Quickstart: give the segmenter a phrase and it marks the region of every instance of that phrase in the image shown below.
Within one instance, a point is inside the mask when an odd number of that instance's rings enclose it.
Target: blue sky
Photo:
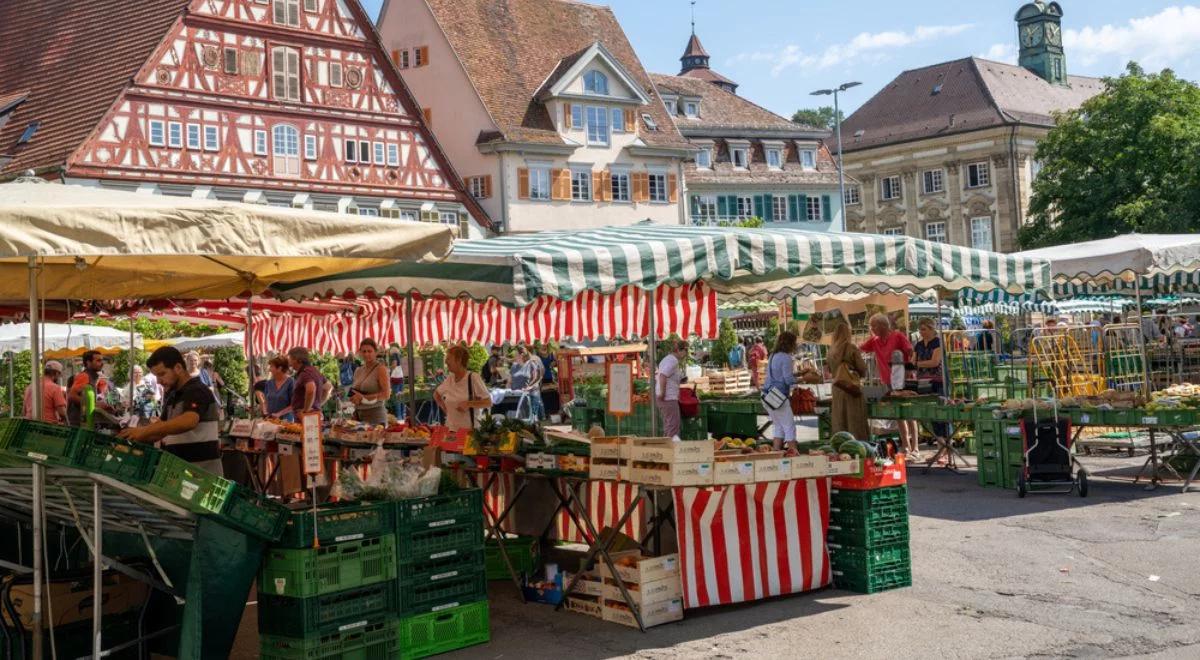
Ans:
[[[698,0],[696,10],[697,32],[712,58],[713,68],[741,84],[740,94],[786,117],[796,108],[820,105],[808,92],[854,79],[864,85],[842,97],[847,110],[852,111],[903,70],[972,55],[1015,62],[1017,37],[1013,17],[1022,3],[1013,0]],[[1131,58],[1153,71],[1169,66],[1186,79],[1200,79],[1200,4],[1166,0],[1060,0],[1064,13],[1064,38],[1070,74],[1102,76],[1119,73]],[[689,33],[689,0],[608,0],[648,70],[675,74]],[[383,0],[362,0],[374,16]]]

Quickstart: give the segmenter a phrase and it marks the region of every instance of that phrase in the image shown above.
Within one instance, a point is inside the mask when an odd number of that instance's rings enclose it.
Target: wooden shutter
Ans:
[[[571,177],[570,170],[566,169],[555,169],[551,171],[552,186],[551,184],[551,196],[552,200],[569,200],[571,197]]]
[[[400,61],[400,50],[394,48],[391,52],[391,57],[395,65],[399,67]]]
[[[800,220],[799,203],[799,196],[792,194],[794,195],[788,195],[788,202],[789,216],[788,220],[794,222]]]
[[[429,50],[428,46],[422,46],[417,48],[418,49],[421,62],[421,66],[427,66],[429,63]]]
[[[635,122],[636,118],[633,109],[628,111],[624,112],[624,129],[627,133],[631,133],[635,131]]]
[[[572,104],[568,103],[563,103],[564,128],[573,128],[572,113]]]
[[[649,202],[649,175],[645,172],[636,172],[631,174],[631,180],[633,184],[633,201],[638,202]]]
[[[432,108],[425,108],[421,110],[425,122],[427,126],[432,126]]]
[[[483,198],[490,198],[492,194],[492,179],[491,175],[485,175],[482,177],[483,181]],[[528,175],[526,170],[526,191],[528,194]]]
[[[667,178],[668,196],[669,202],[676,203],[679,201],[678,194],[678,178],[676,174],[668,174]]]
[[[300,86],[300,70],[299,53],[294,49],[285,49],[287,67],[286,71],[287,85],[287,98],[294,101],[299,101],[301,97]]]
[[[732,209],[729,208],[728,202],[729,198],[726,196],[718,196],[717,201],[717,207],[718,217],[722,219],[732,215]]]
[[[764,219],[766,217],[764,208],[765,206],[765,197],[761,195],[756,195],[753,197],[754,213],[756,217]]]
[[[832,220],[831,197],[830,195],[822,195],[822,216],[824,221],[828,222]]]
[[[592,171],[592,196],[594,201],[604,201],[603,189],[604,173],[601,171]]]
[[[275,98],[282,99],[286,98],[287,88],[287,48],[277,47],[272,50],[272,91]]]
[[[594,191],[595,197],[598,201],[613,202],[612,187],[612,173],[608,170],[603,170],[596,173],[599,178]]]
[[[518,199],[522,200],[526,200],[530,199],[530,174],[528,168],[518,168]],[[488,185],[490,188],[490,175]]]

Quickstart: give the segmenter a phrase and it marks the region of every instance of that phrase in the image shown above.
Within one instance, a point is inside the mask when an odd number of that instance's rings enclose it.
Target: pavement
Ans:
[[[816,656],[827,658],[955,658],[1123,657],[1200,659],[1200,492],[1181,494],[1177,485],[1149,491],[1129,480],[1144,459],[1109,455],[1082,458],[1093,475],[1090,495],[1038,495],[1019,500],[1013,491],[979,488],[974,470],[910,473],[912,588],[862,596],[830,589],[741,605],[688,611],[685,620],[643,632],[537,604],[521,605],[511,583],[493,582],[491,590],[491,642],[441,657],[452,659],[518,659],[568,655],[574,660],[609,658],[774,658]],[[250,607],[233,657],[255,657],[254,606]]]

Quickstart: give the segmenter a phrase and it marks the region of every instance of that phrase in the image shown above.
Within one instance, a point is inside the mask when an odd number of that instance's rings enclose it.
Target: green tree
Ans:
[[[4,360],[0,360],[0,409],[7,415],[9,409],[10,399],[15,405],[15,415],[20,416],[23,412],[23,399],[25,390],[31,381],[30,375],[31,359],[30,351],[26,350],[16,353],[4,353]],[[10,365],[11,364],[13,381],[10,389]]]
[[[248,381],[247,364],[242,347],[222,347],[213,351],[213,368],[222,378],[227,389],[245,396],[248,391]]]
[[[145,339],[169,339],[177,337],[202,337],[220,333],[227,330],[217,326],[170,321],[166,319],[139,317],[133,321],[134,331]],[[83,321],[80,323],[113,328],[128,332],[130,328],[130,319],[103,319],[97,318]]]
[[[767,326],[763,334],[764,342],[769,350],[773,350],[781,330],[781,324],[777,315],[771,317],[768,321]]]
[[[711,351],[710,360],[717,366],[729,366],[729,353],[738,340],[737,335],[731,320],[727,318],[720,321],[718,329],[718,337],[714,340]]]
[[[487,361],[489,356],[488,350],[482,345],[478,343],[474,343],[469,348],[469,354],[467,367],[470,372],[479,372]]]
[[[1039,145],[1036,156],[1043,166],[1033,186],[1028,225],[1021,229],[1018,240],[1025,249],[1115,236],[1127,233],[1189,233],[1200,230],[1200,86],[1178,78],[1169,70],[1147,75],[1137,64],[1130,63],[1122,76],[1105,80],[1105,90],[1076,109],[1057,116],[1058,124]]]
[[[835,109],[831,106],[823,106],[815,109],[801,109],[796,111],[791,118],[793,122],[807,126],[824,129],[832,129],[835,125]],[[841,113],[843,122],[845,113]]]
[[[112,378],[114,385],[120,388],[126,388],[129,382],[130,368],[130,357],[128,351],[122,350],[115,354],[112,359]],[[134,349],[134,365],[140,365],[144,369],[149,354],[145,351],[141,349]]]

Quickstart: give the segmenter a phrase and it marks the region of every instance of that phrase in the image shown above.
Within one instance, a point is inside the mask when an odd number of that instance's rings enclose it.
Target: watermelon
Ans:
[[[829,444],[840,451],[840,448],[843,443],[855,441],[855,437],[850,433],[845,431],[841,431],[832,435]]]

